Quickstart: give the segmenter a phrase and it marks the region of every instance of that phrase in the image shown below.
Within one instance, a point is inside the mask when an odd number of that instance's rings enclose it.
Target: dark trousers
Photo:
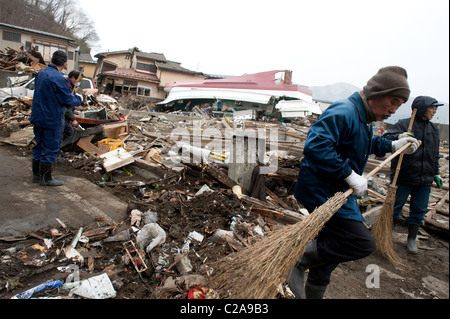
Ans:
[[[325,225],[317,237],[317,246],[319,257],[325,264],[315,267],[309,269],[308,282],[315,285],[324,286],[329,285],[331,274],[338,264],[342,262],[352,261],[366,257],[374,251],[375,247],[375,242],[370,232],[363,222],[349,219],[345,219],[336,217],[332,217]]]
[[[59,146],[61,139],[61,128],[59,127],[52,129],[45,128],[34,126],[34,132],[36,143],[32,150],[33,154],[33,159],[42,163],[54,164],[56,160],[57,154],[59,151]]]
[[[427,211],[428,207],[429,198],[431,189],[431,185],[421,185],[417,186],[397,183],[396,199],[394,207],[394,219],[398,219],[401,211],[409,196],[411,195],[410,200],[410,210],[409,215],[406,219],[406,223],[411,224],[417,224],[421,225],[423,223],[424,217]]]

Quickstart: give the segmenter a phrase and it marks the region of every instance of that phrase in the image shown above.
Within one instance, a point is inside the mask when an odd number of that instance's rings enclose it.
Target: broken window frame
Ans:
[[[114,63],[109,61],[103,61],[102,66],[101,73],[102,73],[110,71],[115,71],[117,68],[117,64]]]
[[[150,97],[152,96],[152,88],[150,87],[142,86],[138,86],[137,89],[137,96]],[[140,90],[141,92],[143,89],[144,94],[140,94]],[[148,95],[147,93],[148,91]]]
[[[124,79],[123,82],[122,88],[122,92],[135,93],[136,95],[138,85],[138,81],[130,80],[128,80]]]
[[[156,65],[139,62],[137,62],[136,65],[136,71],[141,72],[156,73],[157,69]]]

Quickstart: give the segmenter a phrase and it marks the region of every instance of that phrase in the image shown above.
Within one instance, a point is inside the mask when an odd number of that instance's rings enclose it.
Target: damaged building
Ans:
[[[112,96],[116,98],[123,96],[134,96],[146,99],[147,102],[159,102],[165,99],[164,85],[170,81],[206,79],[205,74],[189,70],[181,66],[179,62],[170,61],[161,53],[149,53],[143,52],[136,48],[129,50],[99,53],[94,56],[98,59],[94,75],[97,81],[97,86],[101,92]]]
[[[42,31],[16,26],[0,22],[0,29],[1,33],[0,42],[0,48],[4,48],[8,47],[15,50],[19,50],[21,48],[28,51],[41,53],[42,58],[39,62],[40,64],[50,63],[52,54],[57,50],[61,50],[67,53],[68,59],[68,70],[78,69],[79,51],[79,47],[73,39],[63,36]]]

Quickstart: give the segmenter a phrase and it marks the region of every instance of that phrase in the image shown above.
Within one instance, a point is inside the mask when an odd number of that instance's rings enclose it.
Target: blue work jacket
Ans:
[[[81,104],[81,97],[72,94],[67,81],[58,69],[53,65],[49,63],[48,67],[42,70],[36,75],[35,82],[35,90],[33,99],[31,119],[30,121],[33,125],[44,128],[60,129],[64,122],[64,115],[67,107],[74,107]]]
[[[360,94],[356,92],[348,98],[334,103],[325,110],[314,125],[310,127],[304,147],[304,156],[302,160],[294,193],[295,198],[307,208],[313,209],[321,205],[338,192],[345,192],[349,187],[345,180],[353,170],[359,175],[363,174],[369,155],[374,154],[382,158],[388,152],[392,152],[392,141],[377,136],[373,137],[372,126],[368,121],[363,101]],[[347,202],[334,214],[338,217],[364,221],[355,196],[350,194]]]

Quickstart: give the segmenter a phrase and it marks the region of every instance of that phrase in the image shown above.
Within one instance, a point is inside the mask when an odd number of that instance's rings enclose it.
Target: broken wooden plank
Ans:
[[[221,184],[231,189],[234,188],[232,187],[239,184],[218,169],[207,164],[205,164],[201,167],[195,164],[188,163],[184,163],[184,165],[189,167],[197,171],[202,171],[206,173],[209,176],[217,181]]]
[[[447,209],[444,208],[444,204],[447,202],[448,202],[449,197],[449,193],[447,190],[447,193],[442,198],[435,206],[435,211],[443,215],[449,216],[449,211],[447,206]]]
[[[7,237],[2,237],[1,236],[0,241],[8,242],[23,241],[28,239],[30,237],[26,236],[21,236],[17,237],[11,236],[5,236]]]
[[[93,139],[94,135],[90,135],[90,136],[81,137],[77,142],[77,146],[81,148],[85,151],[90,154],[94,154],[99,155],[104,154],[110,151],[109,147],[105,145],[100,145],[100,147],[98,147],[90,142]]]
[[[362,214],[362,215],[366,221],[365,222],[366,226],[370,229],[375,223],[377,219],[377,217],[379,213],[383,207],[383,205],[381,205],[373,207]]]
[[[449,225],[448,221],[445,223],[441,223],[434,219],[425,217],[424,222],[425,223],[421,226],[425,228],[425,229],[437,232],[448,237],[449,233]]]
[[[286,224],[292,224],[303,220],[304,216],[301,214],[291,210],[278,207],[272,205],[266,202],[261,201],[255,198],[243,194],[242,200],[251,206],[252,211],[261,215],[262,216],[271,218]]]
[[[102,125],[105,132],[108,137],[114,139],[120,139],[124,137],[124,136],[128,134],[128,122],[126,121],[119,121],[121,122],[110,123],[104,124]]]
[[[290,209],[290,207],[284,202],[274,193],[267,187],[265,188],[266,192],[277,204],[286,209]]]
[[[106,227],[84,231],[82,235],[88,237],[90,241],[96,241],[105,238],[109,236],[109,232],[110,232],[117,226],[108,226]]]
[[[276,172],[272,174],[268,174],[267,177],[276,178],[286,181],[296,182],[298,177],[298,169],[294,169],[288,168],[278,167],[277,171]]]
[[[103,166],[107,173],[113,170],[124,166],[132,163],[135,161],[134,157],[130,154],[123,148],[119,148],[104,154],[100,155],[100,157],[104,159]]]
[[[295,138],[302,140],[306,140],[307,134],[305,134],[301,135],[296,133],[290,132],[281,132],[278,134],[283,135]]]

